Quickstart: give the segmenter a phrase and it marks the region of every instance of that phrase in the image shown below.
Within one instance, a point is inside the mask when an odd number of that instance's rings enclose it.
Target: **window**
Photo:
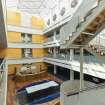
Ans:
[[[32,57],[32,49],[28,48],[24,48],[23,50],[22,48],[22,56],[28,58],[28,57]]]
[[[22,38],[22,42],[25,43],[31,43],[32,41],[32,36],[33,35],[29,34],[22,33],[21,36]]]

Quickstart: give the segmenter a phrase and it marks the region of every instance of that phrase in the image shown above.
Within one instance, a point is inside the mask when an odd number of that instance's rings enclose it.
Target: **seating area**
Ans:
[[[17,90],[16,95],[17,103],[18,101],[19,105],[33,105],[45,103],[53,100],[60,97],[60,91],[59,93],[60,89],[60,85],[57,83],[53,81],[45,80],[41,80],[43,81],[33,83],[25,86]],[[37,90],[36,87],[35,90],[33,87],[32,92],[28,93],[30,92],[26,91],[34,86],[35,87],[41,86],[39,85],[45,85],[45,89],[44,87],[42,88]],[[48,86],[49,82],[50,84],[52,85]],[[34,89],[34,93],[33,90],[33,88]]]

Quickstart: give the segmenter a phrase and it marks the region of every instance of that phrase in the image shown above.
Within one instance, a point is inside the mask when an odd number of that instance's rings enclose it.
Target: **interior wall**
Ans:
[[[32,16],[31,19],[31,26],[32,28],[43,29],[44,27],[44,21],[42,19],[38,19],[37,17]]]
[[[32,49],[32,53],[33,57],[44,57],[46,54],[47,53],[45,49],[39,48],[35,48],[37,49]]]
[[[22,38],[21,40],[21,33],[17,32],[9,32],[11,31],[7,32],[7,36],[8,42],[14,43],[17,42],[19,42],[17,43],[21,42]]]
[[[20,26],[21,24],[21,14],[17,12],[11,11],[7,11],[7,24],[12,25]]]
[[[46,38],[45,35],[32,35],[32,43],[43,43]]]
[[[15,48],[8,48],[6,52],[6,58],[9,59],[17,59],[21,58],[22,53],[21,49]]]

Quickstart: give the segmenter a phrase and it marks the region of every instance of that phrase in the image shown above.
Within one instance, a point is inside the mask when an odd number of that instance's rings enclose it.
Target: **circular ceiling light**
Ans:
[[[78,0],[72,0],[71,4],[71,8],[75,8],[77,5],[78,4]]]
[[[64,15],[66,10],[65,7],[63,7],[60,12],[60,15],[63,16]]]

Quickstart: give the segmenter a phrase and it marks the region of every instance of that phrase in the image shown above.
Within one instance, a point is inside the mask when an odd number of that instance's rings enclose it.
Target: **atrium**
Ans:
[[[0,105],[105,105],[105,0],[0,0]]]

